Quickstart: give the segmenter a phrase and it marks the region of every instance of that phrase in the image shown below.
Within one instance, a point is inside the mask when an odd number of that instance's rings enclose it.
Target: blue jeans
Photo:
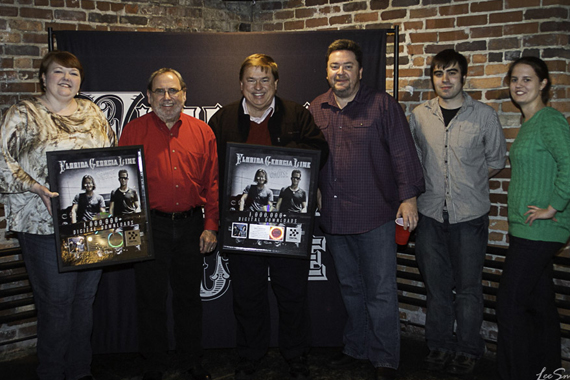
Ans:
[[[555,293],[553,281],[553,257],[565,245],[557,242],[534,241],[510,235],[506,259],[501,277],[497,299],[497,317],[498,325],[497,358],[499,374],[502,380],[526,380],[537,379],[539,373],[545,368],[544,374],[551,374],[561,366],[561,341],[559,313],[555,303]]]
[[[367,359],[376,367],[398,368],[400,355],[400,327],[396,277],[396,260],[395,223],[391,221],[375,229],[362,234],[340,235],[325,234],[330,252],[334,260],[343,299],[349,317],[344,330],[343,341],[345,346],[343,352],[352,357],[359,359]]]
[[[32,288],[37,312],[37,352],[39,363],[37,374],[41,380],[74,380],[91,374],[90,366],[92,358],[91,339],[93,320],[93,304],[102,270],[91,270],[62,273],[58,271],[55,235],[39,235],[24,233],[17,233]]]
[[[416,257],[427,292],[427,306],[425,330],[426,341],[430,350],[457,352],[477,359],[484,354],[484,341],[480,334],[483,317],[483,301],[482,274],[488,239],[488,228],[489,220],[487,215],[465,222],[449,224],[448,214],[444,212],[444,222],[442,223],[421,214],[416,232]],[[457,324],[454,337],[454,323]]]

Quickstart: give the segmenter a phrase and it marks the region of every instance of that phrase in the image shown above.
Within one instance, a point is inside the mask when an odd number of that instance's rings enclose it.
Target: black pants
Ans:
[[[176,353],[172,367],[184,371],[195,365],[203,354],[202,341],[202,307],[200,295],[200,286],[203,274],[203,256],[199,251],[199,238],[203,230],[203,217],[201,212],[197,212],[187,219],[174,220],[158,216],[151,216],[155,259],[135,264],[135,273],[137,298],[139,351],[147,360],[147,369],[166,370],[169,345],[167,323],[167,298],[169,285],[172,290],[172,307],[176,345]]]
[[[553,280],[553,257],[563,247],[563,243],[535,241],[509,236],[510,245],[507,254],[504,269],[501,277],[497,301],[498,339],[497,355],[499,372],[502,380],[536,380],[540,372],[546,367],[544,374],[551,374],[561,366],[561,345],[559,316],[555,303]]]
[[[277,300],[279,313],[278,344],[282,355],[287,360],[307,353],[310,346],[310,320],[307,296],[307,286],[310,263],[308,259],[270,257],[252,255],[230,254],[229,264],[232,283],[234,306],[234,311],[236,319],[236,339],[238,356],[252,360],[259,360],[265,355],[269,346],[271,332],[268,293],[268,267],[270,272],[271,286]]]

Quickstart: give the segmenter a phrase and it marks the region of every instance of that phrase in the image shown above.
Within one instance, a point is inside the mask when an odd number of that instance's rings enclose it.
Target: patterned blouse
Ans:
[[[115,146],[116,137],[99,107],[90,101],[77,98],[78,107],[72,115],[64,116],[52,113],[37,99],[24,100],[12,106],[7,112],[0,128],[0,139],[1,143],[0,154],[0,202],[4,203],[7,217],[7,230],[45,235],[54,233],[52,218],[39,196],[29,191],[35,182],[49,188],[46,152],[51,151]]]

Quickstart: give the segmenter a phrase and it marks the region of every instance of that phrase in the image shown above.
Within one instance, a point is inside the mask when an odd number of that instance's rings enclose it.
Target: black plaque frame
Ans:
[[[57,248],[59,271],[63,272],[91,268],[95,268],[150,259],[154,257],[153,251],[143,151],[143,146],[105,148],[47,152],[50,190],[59,193],[59,197],[52,198],[52,212]],[[85,175],[91,176],[95,183],[94,193],[104,199],[106,212],[95,215],[90,220],[78,220],[72,224],[70,213],[73,206],[73,199],[84,191],[81,186]],[[119,170],[127,170],[129,177],[128,187],[137,192],[139,206],[134,214],[110,215],[108,211],[111,200],[111,193],[119,188],[118,176]]]
[[[240,253],[294,257],[309,257],[311,249],[316,205],[320,152],[313,150],[229,143],[227,147],[225,178],[221,202],[222,206],[220,236],[221,250]],[[254,175],[260,168],[267,173],[267,182],[265,186],[273,193],[273,202],[263,206],[263,209],[251,209],[255,205],[244,205],[244,210],[240,211],[240,200],[247,190],[256,186]],[[301,175],[300,187],[306,196],[306,207],[301,211],[275,210],[282,190],[288,188],[292,183],[291,179],[293,170],[299,170]]]

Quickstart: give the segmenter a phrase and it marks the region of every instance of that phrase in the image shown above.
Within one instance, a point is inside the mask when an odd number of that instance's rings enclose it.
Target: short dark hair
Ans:
[[[298,176],[302,176],[301,171],[297,169],[296,169],[292,171],[291,176],[292,176],[296,173],[300,175]]]
[[[43,79],[43,75],[47,73],[50,65],[55,62],[67,68],[73,68],[78,70],[80,74],[81,82],[82,84],[84,77],[84,72],[83,67],[81,63],[77,57],[73,54],[69,52],[65,51],[53,50],[55,51],[48,52],[42,59],[40,64],[39,75],[40,90],[45,93],[46,89],[45,84]]]
[[[343,50],[347,50],[353,52],[359,65],[359,69],[362,68],[362,64],[363,54],[360,46],[355,42],[351,40],[347,39],[338,39],[329,45],[326,55],[326,61],[328,65],[329,58],[332,53],[336,51]]]
[[[118,175],[120,178],[121,174],[126,174],[128,178],[128,171],[124,169],[120,169],[122,170],[119,170]]]
[[[250,67],[259,67],[266,73],[270,70],[275,80],[279,80],[278,66],[272,57],[265,54],[252,54],[245,59],[242,64],[240,68],[239,76],[239,80],[242,81],[245,70]]]
[[[97,189],[96,188],[96,186],[94,178],[90,175],[85,175],[82,179],[82,189],[85,189],[85,182],[90,179],[93,185],[93,190]]]
[[[509,83],[510,83],[514,67],[519,64],[524,64],[528,65],[532,67],[540,82],[547,78],[547,83],[541,91],[541,99],[545,105],[548,101],[550,96],[551,80],[549,75],[549,71],[548,67],[545,62],[541,59],[537,57],[527,56],[518,59],[511,63],[508,71],[506,76]]]
[[[269,182],[268,181],[268,177],[267,172],[263,169],[258,169],[255,174],[254,176],[254,180],[255,182],[259,173],[264,174],[265,178],[265,183]]]
[[[157,70],[150,75],[147,86],[148,91],[152,92],[153,90],[152,86],[153,84],[153,80],[159,75],[166,73],[171,73],[175,75],[178,79],[180,83],[181,89],[182,90],[186,90],[187,88],[185,83],[180,73],[177,71],[171,68],[162,68],[158,70]]]
[[[468,67],[467,59],[464,56],[453,49],[445,49],[434,56],[431,64],[430,73],[430,77],[433,81],[433,76],[434,72],[437,67],[441,67],[445,69],[456,64],[459,66],[462,78],[467,75]]]

